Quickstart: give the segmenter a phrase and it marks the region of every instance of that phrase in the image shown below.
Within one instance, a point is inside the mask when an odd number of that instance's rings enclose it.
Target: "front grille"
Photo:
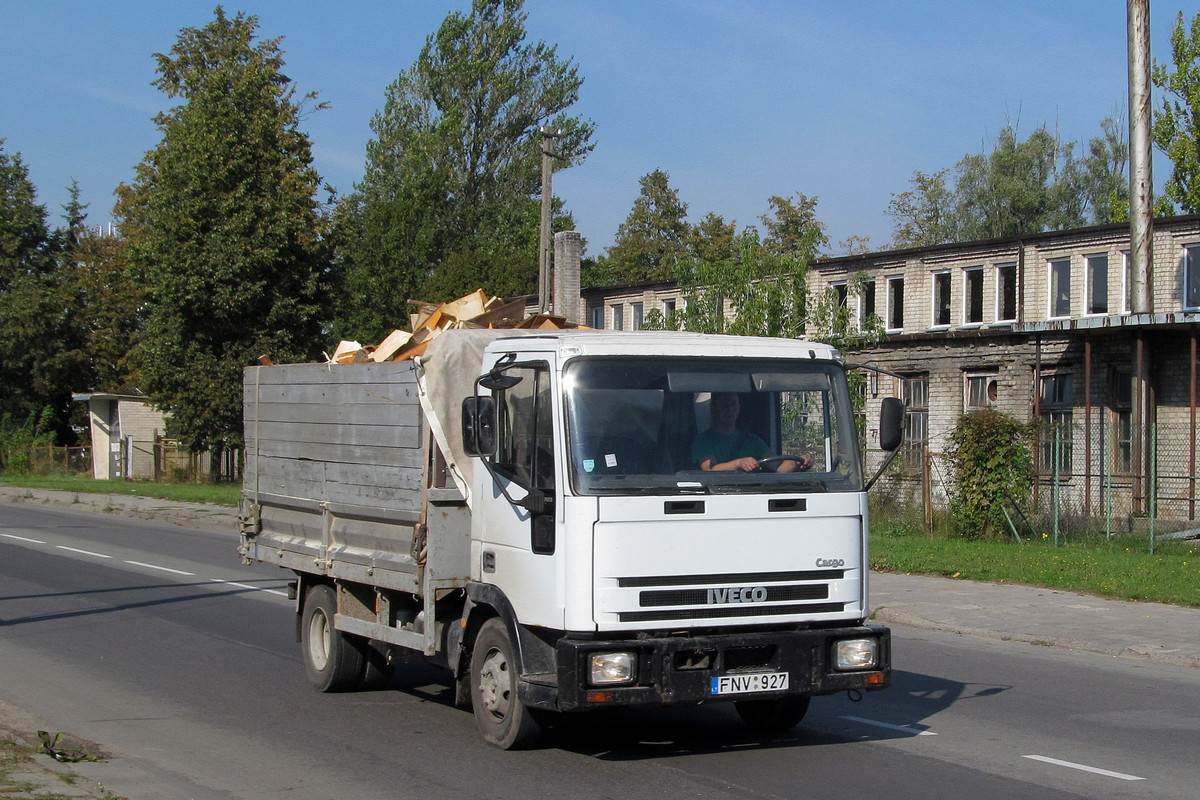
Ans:
[[[756,573],[728,573],[693,575],[618,577],[618,587],[625,588],[688,586],[714,584],[757,585],[767,583],[840,580],[845,577],[846,569],[828,569]]]
[[[639,594],[639,606],[644,607],[679,606],[683,605],[738,604],[714,598],[714,591],[729,591],[727,590],[693,589],[669,590],[644,591]],[[784,602],[825,599],[829,598],[829,587],[825,584],[807,584],[809,585],[764,586],[765,598],[756,599],[756,602]]]
[[[847,604],[839,602],[826,603],[781,605],[739,604],[650,611],[618,612],[618,620],[624,622],[669,621],[687,619],[719,619],[737,617],[804,614],[817,614],[842,612]]]

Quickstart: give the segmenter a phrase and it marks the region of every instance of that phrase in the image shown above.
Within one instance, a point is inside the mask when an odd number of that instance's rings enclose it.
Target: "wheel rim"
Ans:
[[[314,668],[319,671],[324,671],[328,664],[331,645],[331,637],[332,633],[326,617],[324,613],[317,611],[310,617],[308,639],[310,660]]]
[[[498,721],[506,718],[511,710],[512,692],[507,661],[504,652],[492,648],[487,654],[480,668],[479,679],[480,700],[489,715]]]

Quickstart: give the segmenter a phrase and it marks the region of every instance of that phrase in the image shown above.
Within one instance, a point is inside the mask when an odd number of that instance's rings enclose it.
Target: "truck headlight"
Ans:
[[[613,685],[631,682],[635,679],[635,654],[628,652],[600,652],[590,654],[589,669],[589,684],[595,686]]]
[[[841,640],[835,643],[834,650],[834,667],[840,671],[865,670],[875,668],[878,664],[878,640],[873,638]]]

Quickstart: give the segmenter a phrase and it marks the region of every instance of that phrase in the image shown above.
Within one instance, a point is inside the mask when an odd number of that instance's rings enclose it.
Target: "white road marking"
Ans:
[[[0,534],[3,537],[25,542],[30,543],[43,544],[47,544],[47,542],[43,541],[11,534]]]
[[[210,579],[212,582],[224,584],[250,590],[257,591],[280,596],[287,598],[287,593],[282,591],[272,589],[268,589],[251,585],[218,579]]]
[[[898,731],[912,735],[925,736],[937,736],[935,732],[927,730],[922,730],[908,726],[891,724],[859,717],[853,716],[841,716],[842,719],[872,726]]]
[[[134,561],[126,560],[124,563],[141,567],[158,570],[185,576],[194,576],[195,573],[166,567],[157,565]]]
[[[56,545],[56,549],[62,549],[68,551],[101,558],[111,558],[112,556],[104,554],[75,548],[61,545]]]
[[[1022,757],[1029,759],[1109,777],[1127,781],[1138,781],[1145,780],[1145,778],[1127,774],[1106,770],[1090,766],[1056,759],[1044,756],[1036,755],[1026,755]]]

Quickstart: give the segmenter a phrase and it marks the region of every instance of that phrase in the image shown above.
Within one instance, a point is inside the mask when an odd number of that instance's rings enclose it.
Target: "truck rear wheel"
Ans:
[[[805,696],[791,696],[783,697],[785,698],[736,701],[734,705],[739,717],[750,727],[763,733],[783,733],[797,725],[806,714],[812,698]]]
[[[488,743],[505,750],[527,748],[537,743],[542,733],[542,726],[535,712],[523,705],[518,696],[518,673],[515,653],[507,627],[500,618],[491,618],[482,625],[473,648],[470,669],[470,681],[473,712],[482,735]]]
[[[323,692],[341,692],[357,688],[365,670],[364,639],[337,630],[334,626],[334,616],[336,612],[336,596],[332,586],[321,584],[312,587],[306,595],[303,608],[301,629],[302,649],[307,677],[314,687]]]

